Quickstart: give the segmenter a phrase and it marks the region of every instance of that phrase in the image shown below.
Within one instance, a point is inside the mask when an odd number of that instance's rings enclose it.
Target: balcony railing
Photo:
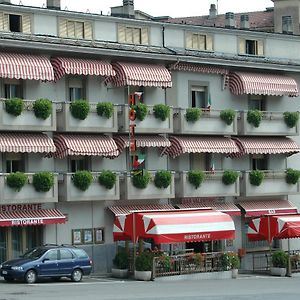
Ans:
[[[32,183],[33,173],[25,173],[28,177],[28,181],[22,188],[19,192],[13,189],[7,185],[6,180],[8,174],[0,174],[0,202],[7,204],[14,203],[12,204],[31,203],[43,203],[58,202],[58,175],[54,173],[54,184],[52,188],[47,192],[37,192],[34,187]]]
[[[74,184],[72,180],[72,175],[75,173],[67,173],[60,175],[61,177],[59,181],[59,201],[95,201],[116,200],[120,200],[120,195],[119,174],[116,174],[116,183],[112,189],[108,189],[102,186],[98,181],[98,177],[99,173],[95,172],[92,172],[93,180],[91,184],[87,190],[83,191],[77,188]]]
[[[33,108],[34,100],[23,100],[24,104],[24,108],[22,112],[19,116],[15,116],[7,113],[5,107],[5,103],[6,99],[0,99],[0,131],[56,131],[56,103],[52,103],[52,112],[50,116],[45,120],[36,117]]]

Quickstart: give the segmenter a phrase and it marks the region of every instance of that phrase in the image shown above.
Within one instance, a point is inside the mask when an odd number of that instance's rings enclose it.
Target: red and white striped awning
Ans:
[[[41,209],[43,210],[22,211],[18,211],[0,212],[0,227],[9,226],[27,226],[40,225],[59,224],[63,224],[66,220],[66,216],[61,213],[58,209]]]
[[[51,153],[56,151],[56,148],[54,144],[52,139],[45,134],[41,133],[0,133],[0,152],[26,153]]]
[[[83,59],[77,58],[58,57],[50,59],[53,66],[55,75],[55,80],[58,80],[67,74],[78,75],[85,75],[106,76],[115,76],[115,72],[112,67],[112,66],[108,61],[102,60]]]
[[[300,148],[295,141],[289,138],[283,137],[239,137],[237,138],[233,138],[240,150],[240,152],[235,156],[240,156],[250,154],[284,154],[291,155],[299,152]]]
[[[55,134],[53,139],[57,150],[54,156],[59,158],[63,158],[67,156],[94,156],[115,157],[119,155],[119,150],[118,152],[117,146],[114,140],[110,136],[96,134],[92,135],[92,134],[87,135],[83,134]]]
[[[248,201],[242,201],[236,204],[244,211],[246,217],[260,216],[266,214],[270,214],[291,213],[297,213],[298,211],[296,206],[291,203],[287,200],[256,200]]]
[[[236,95],[247,94],[261,95],[280,96],[287,96],[294,97],[298,96],[298,88],[296,80],[290,77],[281,75],[263,74],[257,73],[235,72],[229,74],[229,87],[231,92]]]
[[[219,240],[234,239],[235,237],[235,230],[234,223],[230,216],[227,214],[208,209],[206,210],[176,210],[160,212],[135,212],[126,216],[125,223],[125,235],[131,238],[134,242],[141,238],[152,238],[156,244],[167,244],[189,242],[193,242]]]
[[[224,68],[206,65],[197,64],[187,63],[176,63],[170,66],[170,70],[189,72],[193,72],[211,74],[219,74],[224,75],[228,74],[228,70]]]
[[[165,66],[161,65],[147,64],[132,63],[124,62],[116,62],[118,63],[113,63],[113,67],[116,72],[116,76],[108,78],[107,82],[112,82],[116,86],[139,86],[162,87],[167,88],[172,86],[171,74],[170,73]]]
[[[0,77],[3,78],[15,79],[53,81],[54,79],[54,73],[53,68],[48,57],[44,56],[34,55],[21,54],[9,53],[0,53]]]
[[[238,153],[239,149],[234,141],[230,138],[224,137],[190,136],[170,136],[169,139],[171,143],[170,147],[166,149],[166,153],[174,158],[182,154],[187,153],[224,153],[228,154],[233,153]]]
[[[171,144],[169,140],[163,136],[159,135],[135,135],[136,145],[138,148],[147,147],[145,148],[152,147],[169,147]],[[124,148],[129,147],[129,136],[127,135],[118,135],[113,137],[118,147],[119,153],[123,152]]]

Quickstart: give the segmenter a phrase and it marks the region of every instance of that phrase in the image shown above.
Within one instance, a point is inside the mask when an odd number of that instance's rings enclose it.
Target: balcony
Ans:
[[[211,172],[209,171],[205,172],[205,179],[197,189],[194,185],[190,184],[187,177],[188,173],[187,171],[182,171],[184,172],[180,172],[179,176],[176,181],[176,197],[180,198],[199,197],[215,197],[236,196],[240,196],[239,183],[239,178],[237,178],[236,182],[230,185],[225,185],[222,181],[223,171],[217,171]]]
[[[238,121],[238,131],[239,135],[254,135],[258,136],[260,135],[265,136],[295,136],[299,135],[299,121],[296,126],[290,129],[286,124],[283,117],[283,112],[263,112],[263,117],[260,124],[257,128],[247,122],[247,111],[243,111],[240,113],[240,117]]]
[[[185,117],[186,109],[177,108],[179,109],[174,110],[174,133],[181,134],[198,134],[203,135],[207,134],[208,135],[237,135],[237,115],[231,125],[227,125],[220,117],[220,112],[222,111],[216,110],[211,110],[203,111],[200,119],[195,122],[188,122]]]
[[[240,186],[242,196],[273,196],[299,194],[300,192],[300,185],[299,181],[295,184],[288,184],[286,181],[286,171],[275,171],[269,170],[264,172],[265,176],[260,185],[256,186],[251,184],[249,178],[249,171],[244,172],[241,181],[241,188]]]
[[[54,184],[50,191],[46,192],[37,192],[32,184],[32,180],[33,174],[31,173],[25,173],[28,177],[28,181],[19,192],[9,187],[6,183],[6,178],[8,174],[0,174],[0,203],[11,204],[34,203],[45,203],[58,202],[58,178],[57,174],[53,174],[54,176]]]
[[[164,121],[158,120],[160,119],[155,118],[153,111],[153,106],[147,106],[148,108],[148,113],[146,117],[143,121],[136,120],[134,121],[136,125],[135,132],[138,133],[173,133],[173,109],[174,108],[170,107],[170,117],[168,118]],[[121,107],[119,119],[119,128],[120,132],[129,132],[129,117],[128,119],[129,112],[129,105],[125,105]]]
[[[121,186],[121,195],[122,199],[130,200],[149,199],[158,199],[171,198],[175,198],[175,186],[174,184],[175,174],[172,174],[171,183],[167,188],[163,189],[157,188],[154,184],[153,180],[151,180],[145,189],[140,189],[135,187],[132,183],[131,179],[131,175],[128,173],[124,175],[124,181],[122,185]],[[150,174],[153,179],[156,172],[154,171],[149,171]]]
[[[60,103],[57,112],[57,127],[59,131],[64,132],[79,132],[102,133],[110,133],[118,131],[117,122],[117,106],[114,106],[114,111],[112,117],[108,119],[104,117],[99,116],[97,113],[97,103],[90,103],[90,110],[88,116],[83,121],[73,117],[70,111],[70,103]]]
[[[33,106],[34,100],[23,100],[24,104],[24,108],[20,116],[16,116],[12,115],[6,112],[5,105],[5,99],[0,99],[0,131],[56,131],[56,103],[52,103],[52,114],[45,120],[36,117],[33,110]]]
[[[72,181],[72,177],[73,173],[68,173],[62,174],[62,178],[59,181],[59,201],[95,201],[116,200],[120,200],[120,195],[119,176],[117,173],[116,183],[112,189],[107,189],[98,183],[98,173],[92,172],[93,177],[93,181],[89,187],[86,191],[82,191],[75,186]]]

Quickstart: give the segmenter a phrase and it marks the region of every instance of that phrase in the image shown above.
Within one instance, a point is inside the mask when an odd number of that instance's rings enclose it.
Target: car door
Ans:
[[[75,265],[75,257],[72,252],[68,249],[60,249],[59,252],[60,252],[59,257],[59,264],[58,262],[59,268],[59,273],[61,276],[66,275],[71,275],[72,272]]]
[[[41,259],[40,263],[38,267],[39,275],[47,277],[48,276],[54,276],[58,274],[59,273],[58,264],[58,260],[59,254],[57,249],[49,249],[41,258]]]

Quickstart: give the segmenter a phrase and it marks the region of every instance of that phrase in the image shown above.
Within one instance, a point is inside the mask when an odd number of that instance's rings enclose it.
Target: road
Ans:
[[[47,281],[29,285],[22,283],[6,283],[0,279],[0,300],[45,300],[49,299],[62,300],[130,300],[172,300],[178,299],[183,300],[251,300],[296,300],[300,299],[300,277],[284,278],[265,276],[241,276],[237,279],[189,281],[147,282],[140,282],[132,280],[121,281],[109,278],[86,278],[82,283],[73,283],[68,280],[63,280],[59,282]]]

